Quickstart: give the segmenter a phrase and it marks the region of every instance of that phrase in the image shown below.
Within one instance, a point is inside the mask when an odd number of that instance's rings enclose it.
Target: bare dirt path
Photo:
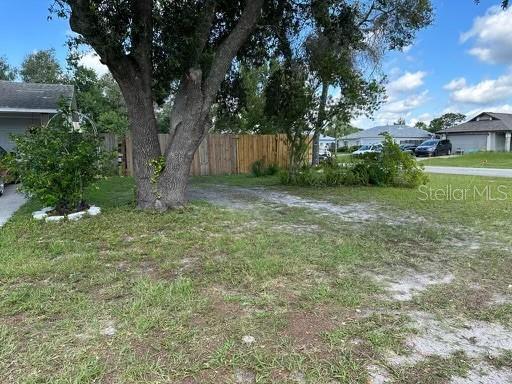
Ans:
[[[321,215],[334,216],[341,220],[349,222],[365,223],[374,221],[378,221],[390,225],[398,225],[412,223],[425,222],[424,218],[414,215],[401,216],[387,213],[378,203],[352,203],[344,205],[338,205],[326,201],[303,198],[286,192],[273,190],[262,187],[236,187],[220,185],[208,185],[206,186],[195,186],[189,189],[189,199],[207,201],[213,204],[233,209],[254,209],[266,205],[278,205],[290,207],[309,209],[316,212]]]

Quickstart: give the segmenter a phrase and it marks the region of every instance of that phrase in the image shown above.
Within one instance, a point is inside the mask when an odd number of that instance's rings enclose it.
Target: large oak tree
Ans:
[[[261,61],[273,51],[282,52],[286,49],[296,50],[295,44],[287,46],[286,42],[299,40],[307,34],[314,22],[314,0],[56,0],[53,9],[61,16],[69,18],[71,29],[78,34],[75,44],[86,44],[94,48],[121,88],[127,107],[134,147],[134,164],[138,206],[143,209],[156,209],[163,210],[182,206],[185,202],[185,195],[190,167],[195,152],[211,126],[213,105],[230,68],[235,71],[244,63]],[[345,0],[346,4],[369,22],[359,25],[363,34],[393,36],[407,40],[414,30],[418,19],[403,16],[403,10],[414,10],[430,4],[428,0]],[[162,154],[159,146],[154,103],[163,103],[170,95],[173,101],[170,122],[171,139]],[[368,23],[377,28],[373,31],[365,30]],[[334,7],[341,1],[330,1]]]
[[[211,108],[221,84],[236,55],[253,33],[263,12],[264,0],[252,0],[246,2],[209,0],[197,1],[145,0],[57,0],[52,10],[69,19],[72,30],[79,35],[74,43],[90,45],[109,69],[121,88],[127,106],[133,140],[135,177],[137,188],[137,202],[139,208],[164,210],[182,206],[185,202],[185,194],[190,167],[195,152],[208,131],[211,119]],[[171,139],[167,148],[161,153],[158,139],[154,105],[168,96],[172,89],[174,101],[171,117]],[[163,157],[163,171],[157,175],[159,167],[154,166]]]

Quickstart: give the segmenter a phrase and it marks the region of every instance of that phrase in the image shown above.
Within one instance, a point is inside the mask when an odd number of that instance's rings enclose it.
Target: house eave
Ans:
[[[37,109],[17,108],[1,108],[0,106],[0,113],[31,113],[50,114],[54,114],[58,113],[58,109]]]

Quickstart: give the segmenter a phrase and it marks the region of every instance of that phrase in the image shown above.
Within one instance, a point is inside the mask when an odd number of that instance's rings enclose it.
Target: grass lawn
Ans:
[[[496,152],[479,152],[475,153],[471,153],[456,157],[450,158],[435,158],[422,161],[422,164],[426,165],[439,166],[471,167],[480,168],[512,168],[512,153]]]
[[[89,201],[103,207],[103,215],[77,222],[52,224],[32,221],[29,213],[39,207],[36,201],[26,204],[0,232],[0,383],[371,383],[382,375],[397,383],[448,383],[453,376],[468,376],[478,364],[505,372],[512,367],[512,351],[492,349],[474,352],[484,342],[477,338],[451,347],[452,333],[442,354],[416,350],[423,334],[450,327],[456,334],[469,325],[485,329],[486,339],[506,346],[512,324],[510,275],[512,180],[435,175],[426,189],[344,188],[306,189],[279,187],[276,178],[256,178],[245,176],[194,178],[192,183],[195,190],[234,190],[241,196],[245,190],[265,196],[295,196],[294,204],[269,203],[259,198],[249,199],[236,210],[196,200],[184,211],[156,214],[134,211],[132,181],[127,178],[106,179],[89,191]],[[449,186],[486,193],[467,193],[465,201],[458,201],[453,190],[443,199],[440,192]],[[318,208],[351,207],[345,216],[338,211],[314,211]],[[412,359],[405,364],[395,362],[400,359]]]

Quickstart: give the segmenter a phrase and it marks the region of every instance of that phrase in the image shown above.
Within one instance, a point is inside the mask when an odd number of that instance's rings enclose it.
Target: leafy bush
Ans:
[[[359,149],[361,147],[357,145],[355,146],[346,146],[338,147],[338,152],[341,153],[351,153]]]
[[[275,164],[271,164],[267,166],[263,160],[256,160],[251,166],[251,173],[256,177],[271,176],[277,174],[279,171],[279,167]]]
[[[424,173],[422,165],[418,164],[414,158],[401,150],[388,134],[385,139],[382,153],[370,153],[346,163],[326,162],[317,167],[305,167],[293,174],[283,173],[281,179],[281,183],[305,186],[317,186],[364,185],[391,186],[413,188],[426,183],[428,179]]]
[[[18,180],[19,176],[15,170],[9,165],[13,163],[14,155],[10,153],[0,156],[0,177],[3,178],[4,182],[8,184],[14,183]]]
[[[90,132],[79,132],[74,130],[68,112],[63,112],[54,118],[47,127],[38,127],[25,134],[14,138],[17,147],[15,159],[11,163],[10,168],[18,172],[22,184],[21,189],[26,193],[41,200],[45,205],[54,206],[57,212],[62,214],[82,209],[87,206],[83,199],[83,191],[101,172],[103,161],[103,155],[97,135]]]

